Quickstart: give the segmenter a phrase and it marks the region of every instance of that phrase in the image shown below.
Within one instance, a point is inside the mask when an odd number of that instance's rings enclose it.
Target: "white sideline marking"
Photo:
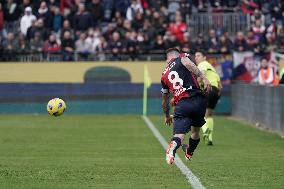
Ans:
[[[174,163],[176,164],[176,165],[180,170],[186,177],[188,181],[194,189],[205,189],[205,188],[201,183],[199,180],[192,172],[182,161],[178,155],[179,154],[176,154]],[[168,144],[164,138],[157,129],[151,121],[147,116],[142,116],[143,119],[148,127],[161,144],[165,150],[167,149],[168,145]]]

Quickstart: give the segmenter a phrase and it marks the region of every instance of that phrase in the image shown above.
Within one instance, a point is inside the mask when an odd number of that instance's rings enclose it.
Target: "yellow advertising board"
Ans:
[[[143,76],[144,64],[147,64],[150,76],[153,83],[160,83],[161,74],[166,65],[162,62],[95,62],[67,62],[69,63],[62,62],[50,63],[0,63],[0,83],[65,83],[84,83],[84,78],[85,74],[88,70],[93,69],[100,67],[110,67],[122,69],[126,71],[130,74],[131,82],[134,83],[143,83]]]

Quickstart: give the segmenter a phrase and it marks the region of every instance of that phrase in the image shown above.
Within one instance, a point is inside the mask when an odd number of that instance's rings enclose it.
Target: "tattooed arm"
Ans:
[[[204,89],[207,93],[211,90],[211,86],[210,83],[203,73],[200,71],[193,61],[191,61],[188,57],[184,56],[185,57],[181,57],[181,61],[184,66],[192,73],[195,75],[198,81],[201,86],[204,85],[203,87]]]

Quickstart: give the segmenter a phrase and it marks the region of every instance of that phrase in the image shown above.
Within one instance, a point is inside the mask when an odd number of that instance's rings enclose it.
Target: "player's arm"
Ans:
[[[204,85],[204,88],[207,93],[211,90],[211,86],[209,81],[208,80],[205,76],[205,74],[201,72],[195,64],[195,63],[191,61],[188,57],[184,56],[186,57],[181,57],[181,61],[184,66],[191,72],[195,75],[198,81],[202,81]]]
[[[167,125],[171,125],[172,123],[172,117],[170,115],[169,97],[169,90],[166,86],[162,80],[162,85],[163,87],[161,91],[162,97],[162,108],[165,115],[165,124]]]

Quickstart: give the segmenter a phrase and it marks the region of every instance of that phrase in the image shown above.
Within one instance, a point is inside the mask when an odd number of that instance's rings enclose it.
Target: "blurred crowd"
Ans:
[[[15,53],[59,53],[64,61],[70,61],[74,59],[74,53],[78,54],[82,59],[88,59],[89,55],[95,55],[99,60],[103,60],[106,54],[110,54],[112,60],[120,60],[120,54],[128,54],[131,59],[135,59],[138,54],[149,53],[162,53],[166,48],[177,46],[188,52],[201,48],[209,53],[229,53],[233,50],[238,51],[252,50],[258,55],[273,50],[284,52],[284,1],[280,0],[167,0],[48,0],[44,1],[34,0],[0,0],[0,60],[13,60]],[[188,21],[193,13],[202,12],[241,12],[250,15],[251,27],[246,31],[238,31],[235,36],[230,36],[225,27],[221,32],[211,29],[208,36],[201,33],[197,36],[192,36]]]

